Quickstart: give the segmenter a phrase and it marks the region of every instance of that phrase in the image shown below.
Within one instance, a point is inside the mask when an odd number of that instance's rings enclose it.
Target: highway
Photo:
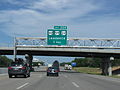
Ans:
[[[120,90],[120,79],[113,78],[109,77],[94,75],[85,74],[81,73],[78,73],[74,71],[64,71],[60,72],[60,73],[59,77],[53,76],[46,77],[48,76],[46,76],[46,72],[42,69],[41,71],[40,67],[37,71],[38,72],[33,72],[31,73],[31,77],[29,78],[17,77],[19,78],[11,78],[9,79],[7,74],[3,75],[0,75],[0,90]]]
[[[8,72],[8,69],[6,68],[0,68],[0,74],[4,74]]]

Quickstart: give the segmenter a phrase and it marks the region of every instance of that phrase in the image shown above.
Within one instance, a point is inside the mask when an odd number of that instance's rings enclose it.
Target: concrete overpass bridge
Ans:
[[[111,64],[110,57],[119,58],[120,56],[120,39],[107,39],[89,38],[69,38],[67,44],[68,45],[63,46],[47,45],[47,39],[45,38],[33,38],[23,37],[21,38],[15,38],[14,42],[14,46],[12,47],[0,47],[0,54],[3,55],[14,55],[16,58],[16,55],[23,55],[28,54],[31,58],[29,58],[31,62],[32,60],[32,56],[34,55],[41,56],[62,56],[79,57],[98,57],[102,58],[104,63],[102,64],[105,64],[103,68],[103,72],[107,73],[109,70],[109,75],[111,75]]]
[[[79,57],[109,57],[114,56],[112,57],[119,58],[120,56],[120,39],[105,39],[89,38],[69,38],[68,41],[67,45],[63,46],[49,45],[47,45],[47,39],[45,38],[33,38],[24,37],[20,38],[15,38],[14,43],[12,47],[0,47],[0,54],[3,55],[12,55],[16,53],[18,55],[23,55],[28,54],[40,56],[62,56]],[[15,52],[16,51],[18,52]]]
[[[34,46],[17,46],[16,53],[16,55],[22,55],[29,54],[35,56],[61,56],[76,57],[96,57],[105,58],[105,57],[107,58],[112,56],[112,57],[116,58],[120,58],[120,49],[118,48],[111,48],[103,47],[105,48],[101,47],[103,48],[97,47],[85,47],[77,46],[79,47],[67,46],[36,46],[38,47]],[[0,55],[14,55],[14,47],[0,47]]]

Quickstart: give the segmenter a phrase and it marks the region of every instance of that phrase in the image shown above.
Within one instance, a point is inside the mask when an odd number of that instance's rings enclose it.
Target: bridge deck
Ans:
[[[116,57],[120,57],[120,49],[108,48],[100,48],[92,47],[94,48],[88,47],[65,47],[67,46],[61,47],[62,46],[54,47],[43,46],[39,47],[29,46],[24,47],[26,46],[22,47],[24,46],[18,46],[17,51],[17,55],[21,55],[30,54],[34,55],[47,56],[65,56],[80,57],[92,57],[90,56],[95,57],[108,57],[112,56]],[[14,49],[14,47],[0,47],[0,54],[3,55],[13,55]]]

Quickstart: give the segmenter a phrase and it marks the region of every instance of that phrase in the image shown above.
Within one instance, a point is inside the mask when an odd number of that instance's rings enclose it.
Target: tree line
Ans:
[[[10,59],[6,56],[0,56],[0,67],[8,67],[8,66],[12,61],[12,59]]]
[[[91,67],[100,68],[102,63],[102,58],[75,58],[74,60],[70,62],[64,62],[59,64],[62,66],[66,65],[64,64],[69,64],[70,65],[73,61],[74,63],[75,61],[77,66],[75,67]],[[112,61],[112,66],[120,66],[120,59],[116,59]]]

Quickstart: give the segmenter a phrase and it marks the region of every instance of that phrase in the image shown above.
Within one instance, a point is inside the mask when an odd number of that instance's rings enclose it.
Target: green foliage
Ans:
[[[45,62],[32,62],[33,66],[40,66],[38,64],[40,63],[43,67],[44,63]]]
[[[74,58],[76,59],[71,62],[76,62],[77,63],[77,67],[100,67],[101,65],[101,59],[99,58]]]
[[[71,62],[64,62],[59,64],[61,65],[59,66],[65,66],[63,65],[67,64],[71,65]]]
[[[0,67],[7,67],[12,61],[12,59],[7,58],[9,57],[4,56],[0,56]]]
[[[116,59],[112,61],[112,66],[120,66],[120,59]]]
[[[77,63],[77,67],[95,67],[100,68],[101,66],[102,58],[74,58],[76,59],[71,62],[76,62]],[[116,60],[112,61],[112,66],[120,66],[120,59],[114,59]]]

